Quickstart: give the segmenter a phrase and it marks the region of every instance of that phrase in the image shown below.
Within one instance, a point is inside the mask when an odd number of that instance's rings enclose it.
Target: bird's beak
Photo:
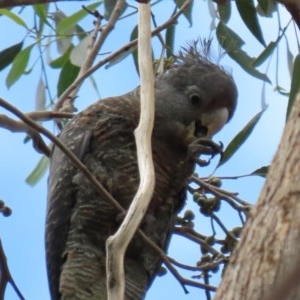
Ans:
[[[223,108],[202,114],[201,117],[201,125],[207,128],[207,132],[206,137],[208,138],[212,138],[212,136],[222,129],[222,128],[226,123],[228,121],[229,113],[227,108],[223,107]]]

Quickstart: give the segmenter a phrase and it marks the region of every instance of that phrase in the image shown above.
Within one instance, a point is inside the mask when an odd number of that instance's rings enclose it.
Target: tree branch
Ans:
[[[124,299],[125,286],[124,265],[124,256],[128,245],[132,239],[142,220],[145,214],[152,197],[155,181],[155,175],[152,154],[151,139],[154,120],[154,80],[151,45],[151,24],[150,20],[151,12],[149,3],[145,4],[139,4],[138,55],[139,66],[141,81],[141,113],[140,121],[135,133],[140,180],[140,184],[137,192],[131,204],[124,220],[118,230],[113,236],[109,237],[106,243],[107,266],[107,291],[109,300],[120,300]]]
[[[0,0],[0,8],[7,8],[17,6],[33,5],[47,3],[56,2],[65,1],[67,0]],[[80,1],[86,1],[84,0],[68,0],[71,1],[75,1],[73,2]]]

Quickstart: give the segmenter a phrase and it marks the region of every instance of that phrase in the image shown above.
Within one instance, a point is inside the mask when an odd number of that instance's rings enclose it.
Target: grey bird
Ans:
[[[233,116],[237,100],[237,89],[232,76],[217,64],[212,63],[198,44],[194,43],[182,49],[169,69],[155,79],[155,118],[152,139],[153,155],[156,177],[154,193],[148,209],[140,227],[152,242],[166,252],[177,215],[184,206],[186,198],[186,182],[195,169],[194,157],[211,146],[203,145],[203,138],[210,138],[224,126]],[[105,199],[98,194],[85,177],[57,147],[54,147],[51,159],[48,187],[48,199],[46,223],[46,257],[51,300],[107,300],[105,263],[106,259],[105,242],[117,229],[120,224],[120,213]],[[65,126],[59,136],[60,140],[73,151],[106,189],[126,210],[129,206],[137,190],[139,182],[134,131],[139,122],[140,104],[139,87],[124,95],[100,100],[78,114]],[[129,245],[125,258],[125,300],[143,300],[146,292],[156,276],[162,262],[159,256],[136,235]]]

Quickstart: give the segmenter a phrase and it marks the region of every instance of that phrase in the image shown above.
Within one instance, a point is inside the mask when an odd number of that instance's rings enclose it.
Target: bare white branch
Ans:
[[[135,131],[135,135],[137,147],[137,153],[140,177],[140,185],[126,216],[118,231],[108,239],[106,244],[107,252],[107,288],[109,300],[120,300],[124,299],[125,284],[124,267],[124,256],[126,249],[142,220],[152,197],[155,181],[155,176],[152,155],[151,140],[154,118],[154,80],[151,47],[150,6],[149,4],[139,4],[139,30],[138,41],[139,67],[141,79],[141,116],[139,125]]]

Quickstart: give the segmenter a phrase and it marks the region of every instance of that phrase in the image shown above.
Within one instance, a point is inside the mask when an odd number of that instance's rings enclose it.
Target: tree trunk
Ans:
[[[298,94],[288,121],[279,147],[271,165],[267,179],[258,202],[252,211],[245,227],[240,241],[232,256],[214,300],[235,299],[239,300],[292,299],[300,299],[300,224],[300,94]]]

